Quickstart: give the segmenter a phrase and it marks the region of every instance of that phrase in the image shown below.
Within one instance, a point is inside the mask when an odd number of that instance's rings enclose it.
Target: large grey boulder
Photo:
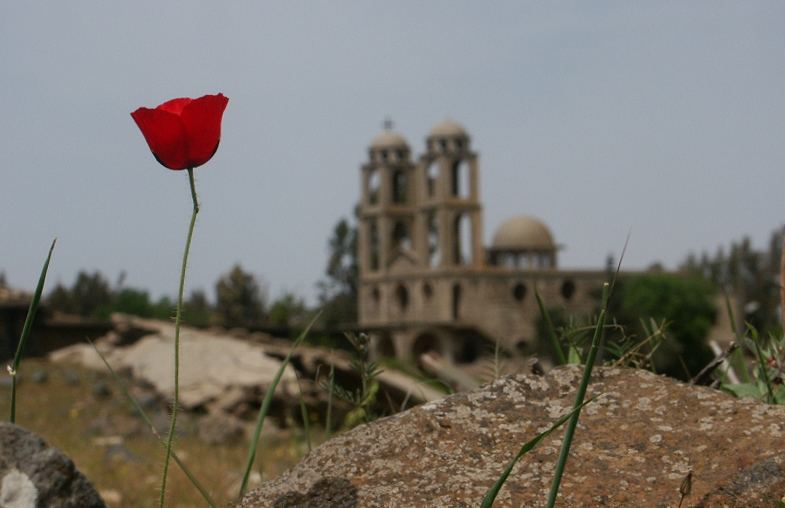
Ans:
[[[682,506],[772,507],[785,493],[785,408],[736,398],[709,388],[691,386],[644,371],[615,368],[596,368],[589,395],[603,395],[583,410],[556,506],[581,507],[606,506],[677,507],[680,502],[679,487],[692,470],[692,489]],[[291,506],[314,507],[475,507],[520,447],[570,409],[582,370],[574,366],[555,369],[546,376],[520,375],[506,377],[473,392],[457,394],[357,428],[323,444],[291,470],[247,495],[239,505],[243,507]],[[553,433],[517,465],[498,498],[496,507],[544,506],[563,434]]]
[[[0,426],[0,508],[28,508],[47,507],[70,508],[98,508],[106,505],[88,481],[76,468],[73,462],[61,452],[50,446],[34,433],[12,424],[3,422]]]

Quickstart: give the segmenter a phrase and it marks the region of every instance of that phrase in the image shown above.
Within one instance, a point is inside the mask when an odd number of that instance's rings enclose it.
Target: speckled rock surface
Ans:
[[[77,470],[73,462],[58,450],[50,446],[34,433],[13,424],[2,422],[0,426],[0,507],[9,508],[47,507],[70,508],[103,508],[105,504],[86,478]]]
[[[557,504],[572,507],[606,506],[675,507],[679,504],[679,488],[688,471],[693,470],[692,490],[682,506],[771,507],[785,494],[785,408],[737,399],[710,388],[690,386],[643,371],[613,368],[596,368],[589,395],[603,395],[583,410]],[[297,506],[475,507],[520,446],[548,426],[571,406],[581,372],[578,367],[561,367],[544,376],[522,375],[507,377],[474,392],[459,394],[357,428],[320,446],[293,469],[244,497],[240,507]],[[562,435],[554,433],[520,461],[498,498],[496,506],[541,506],[545,503]]]

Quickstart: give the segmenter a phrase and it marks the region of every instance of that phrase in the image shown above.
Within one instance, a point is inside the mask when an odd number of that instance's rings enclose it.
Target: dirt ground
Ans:
[[[111,376],[75,366],[55,364],[42,360],[24,360],[21,366],[17,397],[17,424],[36,432],[48,442],[66,453],[97,489],[109,506],[146,507],[157,504],[164,450],[116,385]],[[236,499],[248,448],[247,440],[231,445],[213,446],[200,441],[196,431],[196,417],[181,413],[181,435],[176,444],[177,453],[220,506]],[[296,428],[263,439],[257,457],[257,466],[262,468],[261,475],[253,474],[251,486],[258,485],[262,478],[269,479],[296,463],[305,452],[305,441],[301,431]],[[170,468],[167,506],[182,507],[205,506],[205,501],[173,461]],[[4,372],[0,390],[0,418],[8,419],[10,408],[10,381]],[[150,407],[150,415],[159,427],[166,428],[166,412]]]

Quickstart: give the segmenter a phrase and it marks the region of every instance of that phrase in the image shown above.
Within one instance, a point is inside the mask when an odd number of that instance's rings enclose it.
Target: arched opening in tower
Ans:
[[[393,173],[392,178],[393,202],[400,204],[407,202],[407,180],[406,173],[402,170],[397,170]]]
[[[455,216],[453,236],[453,247],[455,264],[472,264],[472,228],[471,219],[465,212]]]
[[[471,193],[470,182],[470,174],[468,162],[465,160],[459,160],[454,163],[452,167],[452,192],[453,196],[461,198],[469,198]]]
[[[374,169],[369,173],[368,180],[368,203],[372,205],[379,203],[380,176],[378,170]]]
[[[392,233],[392,243],[395,248],[409,250],[412,248],[412,243],[408,225],[404,220],[400,220],[395,222]]]
[[[441,253],[438,226],[436,212],[431,212],[428,217],[428,259],[430,267],[437,267],[441,262]]]
[[[380,262],[379,249],[379,236],[378,227],[375,220],[370,223],[369,244],[369,264],[371,271],[375,271],[379,269]]]
[[[457,320],[460,318],[461,302],[461,294],[462,292],[460,284],[457,283],[453,285],[452,292],[452,316],[453,320]]]
[[[434,161],[428,166],[426,176],[426,187],[428,192],[428,196],[432,197],[436,196],[437,190],[437,184],[439,171],[439,167],[438,162]]]

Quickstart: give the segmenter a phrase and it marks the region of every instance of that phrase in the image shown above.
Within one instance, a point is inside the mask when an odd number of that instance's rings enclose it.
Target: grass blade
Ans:
[[[332,429],[332,409],[334,390],[335,383],[334,368],[334,364],[331,363],[330,367],[329,380],[329,386],[327,408],[326,414],[325,431],[326,440],[330,440]]]
[[[165,446],[166,440],[157,430],[152,422],[136,399],[130,393],[122,380],[116,373],[104,356],[90,339],[86,339],[99,356],[112,376],[116,384],[133,406],[142,419],[148,426],[155,437]],[[218,504],[212,499],[207,491],[196,478],[173,450],[172,457],[175,462],[180,468],[189,480],[199,492],[207,503],[210,508],[217,508]]]
[[[273,399],[274,392],[282,377],[285,370],[289,363],[294,352],[305,339],[311,328],[316,321],[320,316],[322,312],[319,312],[295,340],[287,355],[282,362],[280,367],[272,382],[268,388],[259,412],[253,438],[250,444],[242,482],[240,489],[239,496],[242,497],[245,493],[253,464],[255,459],[263,424]]]
[[[749,324],[747,324],[749,330],[759,366],[760,375],[767,390],[767,402],[770,404],[776,404],[776,400],[770,378],[768,375],[766,362],[761,351],[759,343],[759,336],[756,328]]]
[[[729,362],[736,375],[740,377],[742,383],[751,383],[752,380],[744,360],[744,353],[740,348],[729,358]],[[743,344],[743,338],[739,332],[728,292],[723,288],[724,299],[732,330],[734,336],[737,344]]]
[[[583,402],[580,406],[576,407],[561,417],[548,429],[535,437],[523,445],[517,454],[507,466],[502,474],[483,498],[480,508],[491,508],[499,492],[515,466],[523,456],[534,448],[545,438],[560,427],[581,408],[594,400],[594,397]]]
[[[604,329],[611,286],[605,282],[603,289],[601,308],[588,356],[584,367],[582,379],[577,392],[574,406],[576,410],[571,417],[565,433],[559,458],[556,467],[547,505],[550,508],[554,506],[561,480],[568,457],[573,437],[590,379]]]
[[[535,285],[535,296],[542,318],[544,321],[548,335],[555,353],[558,364],[562,365],[567,363],[565,356],[555,331],[551,318]]]
[[[300,409],[301,413],[301,417],[303,422],[303,428],[305,436],[307,448],[309,454],[312,450],[312,444],[310,431],[309,418],[308,412],[305,404],[302,389],[299,378],[297,375],[298,396]]]
[[[9,372],[12,378],[12,386],[10,416],[10,422],[15,424],[16,402],[16,392],[17,376],[22,356],[34,322],[38,309],[52,253],[56,243],[56,237],[51,245],[46,259],[41,271],[35,291],[29,307],[12,365],[8,367]]]

